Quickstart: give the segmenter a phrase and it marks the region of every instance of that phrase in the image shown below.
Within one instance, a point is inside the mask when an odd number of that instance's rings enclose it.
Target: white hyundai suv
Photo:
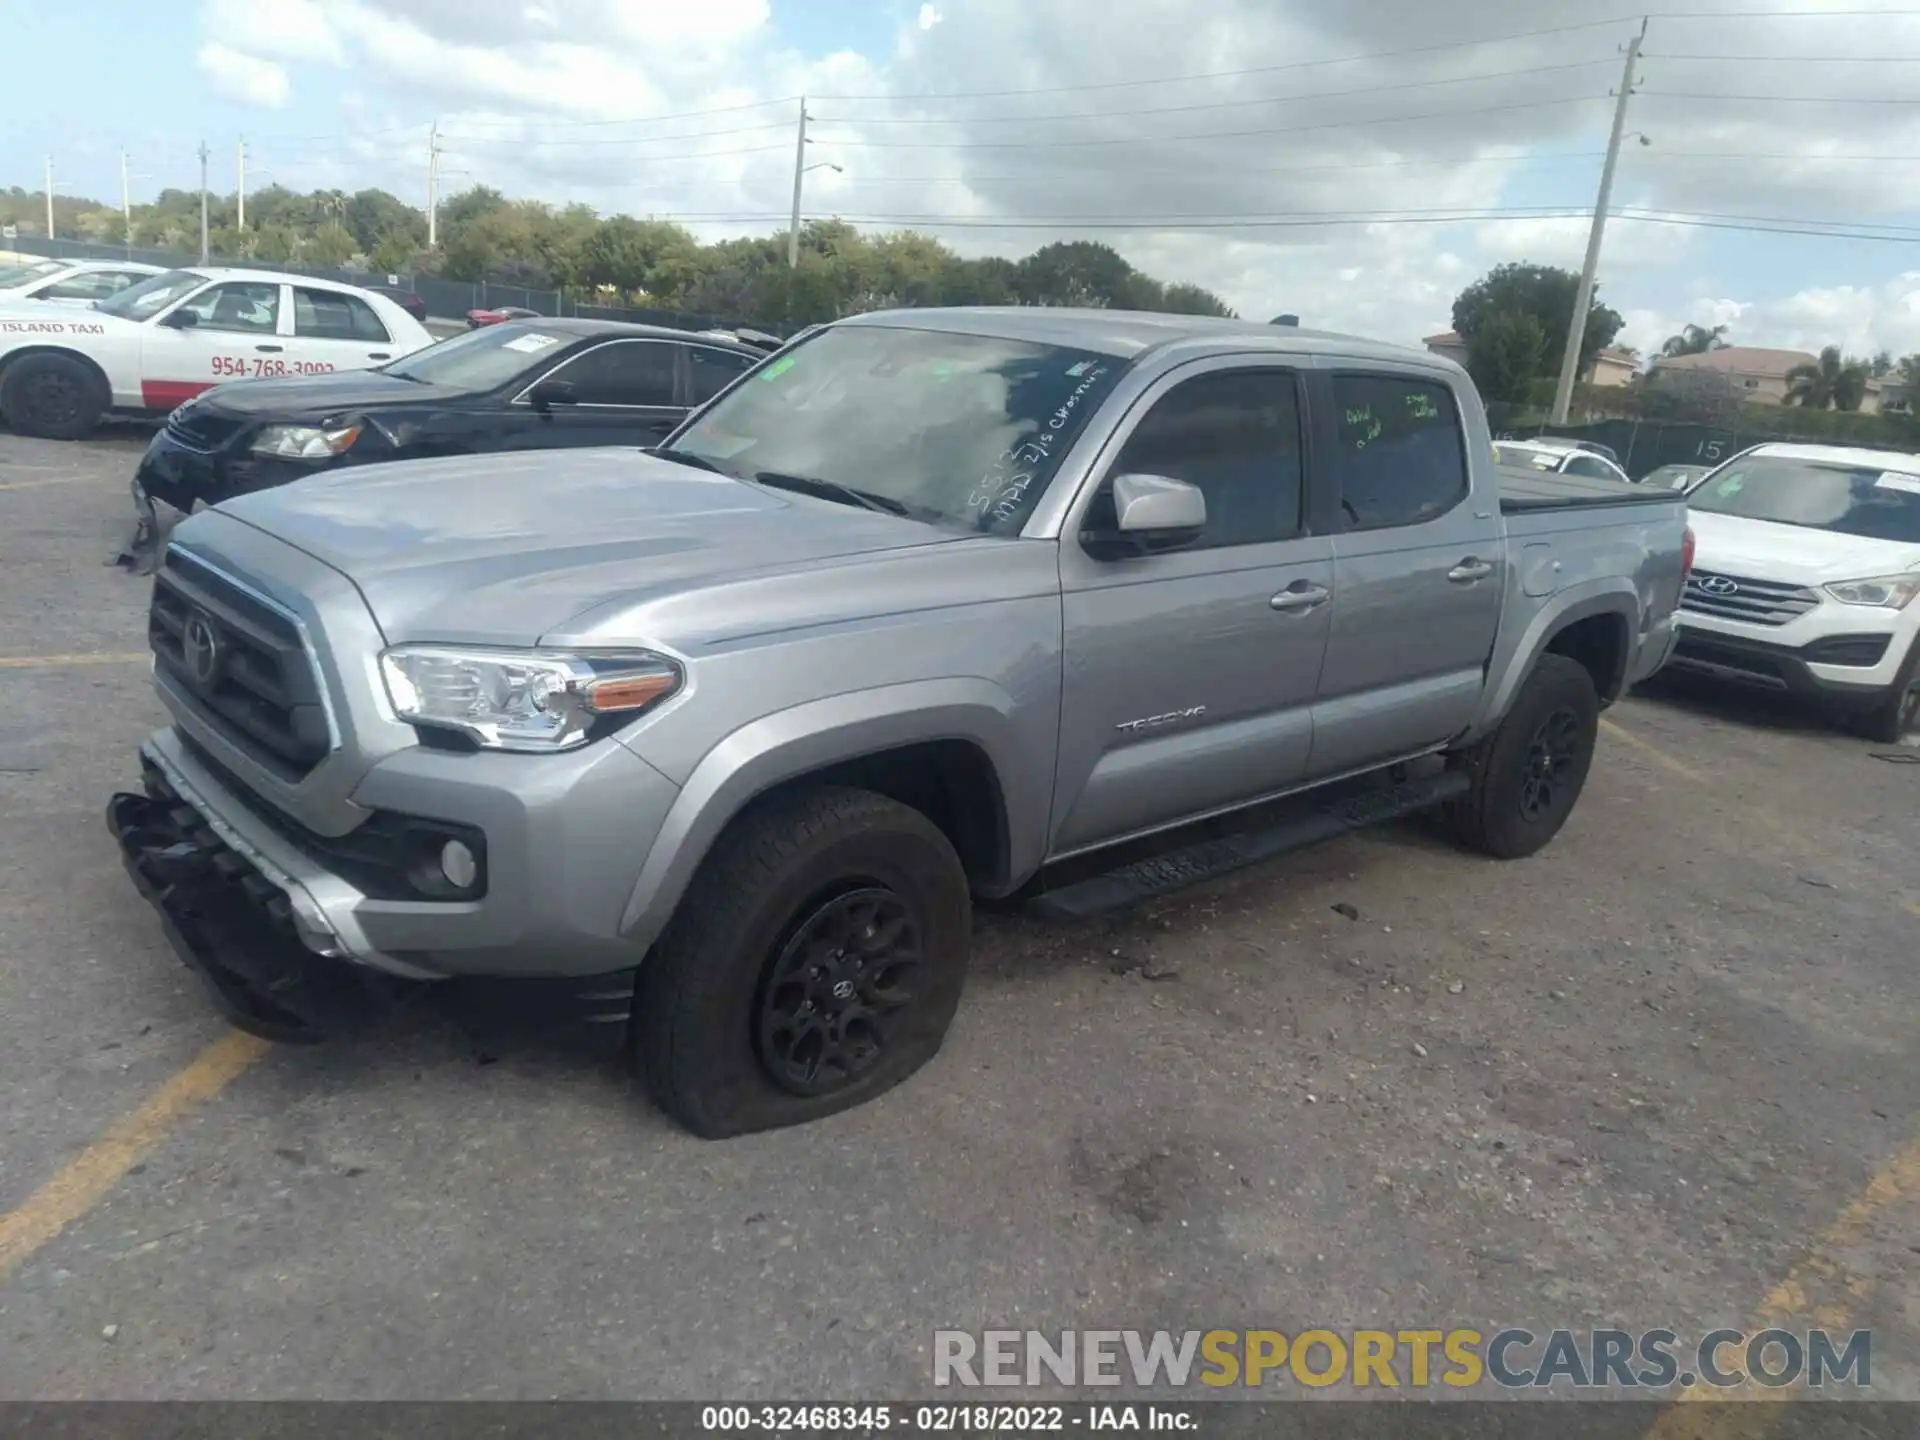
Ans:
[[[1698,550],[1683,596],[1673,668],[1807,697],[1852,720],[1871,739],[1894,742],[1920,725],[1920,554],[1920,456],[1826,445],[1766,443],[1740,453],[1703,478],[1686,497]]]

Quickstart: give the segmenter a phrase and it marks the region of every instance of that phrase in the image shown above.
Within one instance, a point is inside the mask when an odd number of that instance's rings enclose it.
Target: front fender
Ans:
[[[1460,743],[1469,744],[1488,734],[1508,712],[1515,694],[1555,635],[1567,626],[1597,615],[1612,614],[1624,619],[1628,632],[1627,674],[1633,672],[1633,651],[1640,643],[1640,596],[1631,578],[1600,577],[1570,587],[1546,599],[1524,625],[1502,633],[1491,659],[1481,710]]]
[[[912,682],[841,694],[766,715],[736,730],[708,751],[687,779],[652,844],[621,919],[621,935],[640,946],[650,946],[664,928],[691,879],[726,825],[753,799],[781,783],[834,764],[917,743],[956,739],[978,745],[995,767],[1006,806],[1010,873],[1019,878],[1037,868],[1047,828],[1051,776],[1035,774],[1017,735],[1013,696],[983,679],[955,678]]]

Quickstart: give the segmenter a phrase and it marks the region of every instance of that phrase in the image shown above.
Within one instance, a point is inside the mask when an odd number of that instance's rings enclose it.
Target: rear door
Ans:
[[[287,373],[322,373],[370,368],[395,358],[402,352],[371,305],[359,296],[335,290],[292,285],[292,338],[285,357]]]
[[[541,377],[573,386],[573,403],[552,406],[531,433],[535,445],[651,445],[672,431],[686,410],[675,398],[680,393],[675,342],[652,339],[614,339],[583,350]],[[513,402],[516,407],[533,408],[525,392]]]
[[[1148,391],[1110,442],[1099,481],[1070,519],[1061,543],[1065,664],[1052,852],[1059,855],[1135,834],[1291,787],[1302,778],[1311,746],[1311,711],[1333,608],[1331,540],[1309,529],[1306,390],[1296,370],[1238,356],[1181,366]],[[1173,553],[1097,559],[1084,540],[1113,528],[1111,479],[1128,472],[1184,479],[1200,488],[1207,500],[1207,527],[1195,545]]]
[[[1427,372],[1396,373],[1385,365],[1379,369],[1336,369],[1320,378],[1325,454],[1337,490],[1340,533],[1334,538],[1335,607],[1314,714],[1311,774],[1319,779],[1393,760],[1436,744],[1463,729],[1476,714],[1499,619],[1504,580],[1504,548],[1497,504],[1472,494],[1466,437],[1456,396],[1449,384]]]
[[[283,285],[273,281],[226,279],[205,287],[141,329],[142,404],[153,409],[170,409],[213,385],[231,380],[284,373],[285,341],[280,332],[283,315]],[[161,322],[181,312],[193,314],[196,323],[178,328]]]

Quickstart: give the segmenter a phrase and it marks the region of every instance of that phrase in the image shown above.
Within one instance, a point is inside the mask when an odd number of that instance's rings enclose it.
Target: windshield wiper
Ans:
[[[728,473],[711,461],[693,453],[666,447],[646,447],[646,453],[667,459],[672,462],[724,475]]]
[[[909,515],[908,507],[898,500],[825,479],[770,471],[757,471],[752,478],[772,488],[786,489],[852,504],[880,513],[901,517]]]

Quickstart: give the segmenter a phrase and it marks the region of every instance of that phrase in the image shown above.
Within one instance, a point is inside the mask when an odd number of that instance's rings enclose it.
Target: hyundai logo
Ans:
[[[1698,588],[1704,593],[1717,596],[1730,596],[1739,592],[1739,586],[1734,580],[1724,576],[1712,575],[1700,578],[1697,582]]]
[[[217,630],[211,618],[196,610],[188,616],[182,630],[182,657],[187,674],[197,687],[210,688],[217,679],[223,655]]]

